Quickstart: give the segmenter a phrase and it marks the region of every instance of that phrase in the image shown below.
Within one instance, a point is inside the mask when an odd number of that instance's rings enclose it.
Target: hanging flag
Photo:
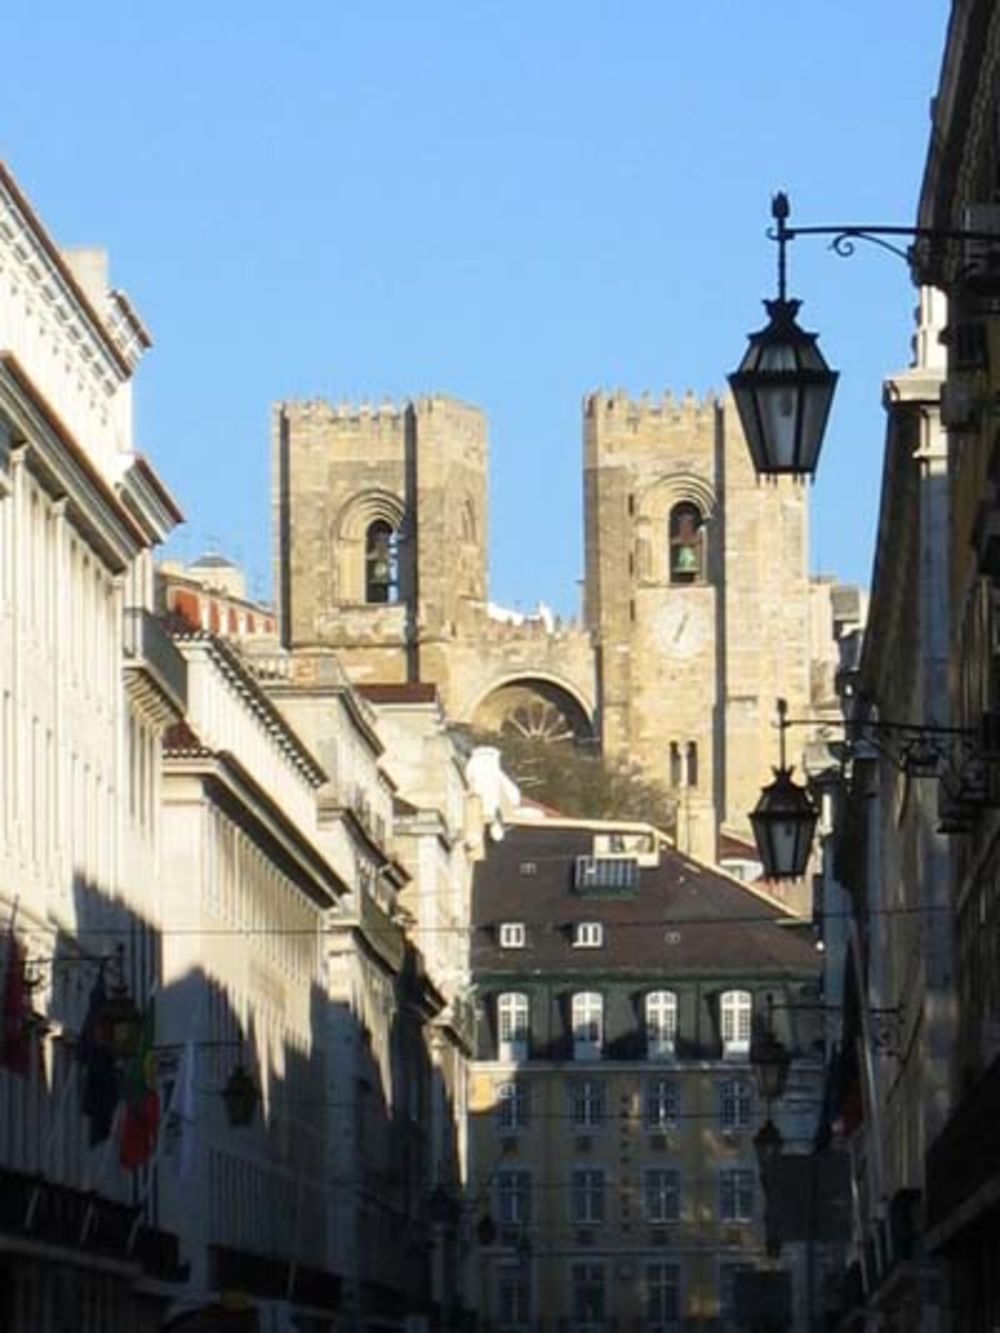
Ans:
[[[189,1175],[193,1166],[195,1115],[194,1086],[195,1072],[195,1043],[190,1037],[183,1048],[175,1078],[166,1088],[162,1130],[163,1145],[167,1155],[176,1162],[179,1174],[182,1178]]]
[[[128,1170],[134,1170],[146,1164],[155,1150],[160,1121],[160,1101],[156,1076],[155,1033],[155,1001],[151,998],[144,1014],[139,1044],[135,1054],[125,1067],[122,1086],[125,1110],[122,1122],[119,1158],[121,1165]]]
[[[115,1110],[120,1094],[120,1081],[119,1074],[105,1028],[104,1015],[108,1004],[102,964],[90,996],[78,1047],[81,1093],[81,1105],[84,1116],[89,1120],[89,1143],[91,1147],[107,1140],[111,1133]]]
[[[29,1071],[30,1057],[29,1021],[30,1014],[29,995],[26,972],[26,952],[15,934],[12,920],[8,930],[2,1005],[2,1026],[0,1030],[0,1066],[19,1076],[26,1077]]]

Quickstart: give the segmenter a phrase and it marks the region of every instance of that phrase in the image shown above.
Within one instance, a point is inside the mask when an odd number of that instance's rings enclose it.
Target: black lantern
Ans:
[[[115,1060],[128,1060],[138,1051],[143,1031],[143,1017],[130,994],[125,979],[124,947],[120,944],[116,947],[115,966],[117,978],[110,992],[101,1005],[97,1015],[97,1029],[99,1042],[107,1047]]]
[[[260,1097],[259,1091],[253,1079],[241,1063],[237,1065],[231,1073],[221,1094],[230,1126],[239,1128],[246,1127],[253,1121]]]
[[[124,985],[118,985],[112,991],[101,1010],[99,1022],[107,1038],[107,1043],[115,1059],[122,1060],[130,1059],[138,1050],[142,1029],[142,1016]]]
[[[790,474],[800,476],[814,474],[839,373],[829,368],[817,344],[816,335],[802,330],[796,320],[800,302],[780,299],[764,302],[771,320],[765,328],[750,335],[750,344],[737,371],[728,376],[756,472],[762,475]]]
[[[493,1245],[497,1236],[497,1228],[492,1218],[488,1213],[484,1213],[479,1219],[476,1225],[476,1234],[478,1242],[482,1247],[489,1247]]]
[[[130,995],[125,979],[124,947],[119,943],[116,948],[113,966],[117,976],[109,994],[103,998],[95,1016],[94,1039],[98,1045],[106,1049],[115,1060],[128,1060],[138,1051],[143,1031],[143,1016]]]
[[[800,879],[805,871],[818,818],[818,811],[806,789],[792,781],[792,769],[787,765],[785,734],[791,723],[787,720],[788,703],[779,697],[777,704],[779,735],[779,767],[774,770],[775,780],[763,789],[759,801],[749,817],[765,877],[769,879]]]
[[[779,1129],[769,1117],[766,1122],[753,1138],[753,1144],[758,1163],[761,1180],[766,1184],[770,1177],[771,1170],[780,1157],[783,1146],[783,1138]]]
[[[776,880],[802,878],[807,865],[818,816],[818,812],[806,789],[792,780],[792,769],[782,766],[774,770],[775,780],[763,789],[759,801],[749,817],[765,877]]]
[[[751,1045],[750,1058],[757,1080],[761,1095],[767,1104],[782,1097],[785,1089],[791,1059],[788,1049],[775,1035],[769,1026],[761,1035],[755,1038]]]
[[[750,335],[749,346],[737,370],[728,377],[755,469],[759,475],[792,474],[800,477],[814,474],[838,376],[827,364],[817,344],[817,335],[805,331],[796,323],[800,302],[786,298],[786,249],[789,233],[786,224],[790,209],[787,196],[779,192],[772,201],[772,213],[778,224],[772,235],[779,245],[778,298],[764,303],[770,319],[766,327]]]

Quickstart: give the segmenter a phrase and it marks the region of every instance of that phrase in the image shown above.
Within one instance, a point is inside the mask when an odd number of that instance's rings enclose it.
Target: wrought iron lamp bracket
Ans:
[[[792,241],[801,237],[820,237],[828,239],[830,250],[840,257],[847,258],[855,255],[857,242],[863,242],[887,251],[912,267],[923,261],[928,263],[942,255],[949,247],[970,242],[977,242],[996,247],[1000,255],[1000,233],[986,230],[915,227],[875,224],[829,224],[799,227],[789,226],[790,204],[786,192],[778,192],[772,198],[771,212],[776,224],[767,229],[767,236],[779,246],[778,277],[779,300],[786,300],[787,278],[786,246]],[[908,239],[911,243],[905,248],[890,238]]]
[[[788,718],[786,701],[779,699],[777,706],[782,756],[785,751],[785,731],[791,727],[827,728],[842,731],[848,749],[855,750],[866,743],[908,775],[943,778],[950,773],[968,775],[970,765],[981,767],[983,775],[990,758],[982,748],[977,733],[970,728],[918,723],[903,723],[878,719],[846,719]]]

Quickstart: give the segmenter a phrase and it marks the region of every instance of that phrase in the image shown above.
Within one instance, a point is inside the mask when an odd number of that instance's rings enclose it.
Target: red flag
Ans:
[[[123,1092],[126,1104],[121,1129],[119,1160],[124,1169],[134,1170],[146,1164],[154,1154],[160,1122],[160,1101],[156,1077],[155,1032],[155,1008],[151,999],[144,1016],[138,1050],[126,1068],[123,1080]]]
[[[26,971],[26,954],[11,926],[9,930],[2,1003],[2,1027],[0,1031],[0,1065],[23,1077],[28,1076],[30,1061],[29,1022],[30,1012]]]

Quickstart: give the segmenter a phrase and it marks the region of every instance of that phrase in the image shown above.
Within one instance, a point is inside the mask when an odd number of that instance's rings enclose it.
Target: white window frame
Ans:
[[[753,997],[751,992],[743,989],[733,989],[722,993],[720,1000],[720,1028],[724,1058],[748,1058],[750,1050],[753,1009]]]
[[[578,1130],[590,1130],[600,1127],[605,1117],[605,1088],[602,1080],[574,1079],[570,1081],[570,1114],[573,1127]]]
[[[572,942],[574,948],[599,948],[604,946],[604,930],[603,923],[595,921],[583,921],[575,923]]]
[[[649,1260],[644,1263],[643,1276],[643,1306],[645,1317],[642,1327],[649,1333],[671,1333],[680,1327],[682,1302],[681,1297],[681,1266],[675,1261]]]
[[[570,1323],[576,1333],[603,1330],[607,1327],[607,1291],[605,1265],[599,1261],[589,1260],[576,1260],[570,1264],[570,1308],[572,1312]]]
[[[571,1185],[572,1222],[577,1226],[600,1225],[605,1221],[605,1204],[606,1180],[603,1168],[595,1167],[577,1167],[572,1170]]]
[[[675,1056],[678,1018],[678,997],[676,992],[668,990],[659,990],[646,993],[644,1004],[644,1014],[647,1058],[652,1060],[659,1059],[671,1059]]]
[[[643,1207],[646,1221],[653,1225],[670,1225],[680,1221],[681,1211],[681,1172],[675,1168],[655,1167],[646,1167],[643,1174]]]
[[[753,1222],[756,1203],[754,1179],[754,1171],[746,1167],[721,1168],[719,1175],[719,1217],[721,1222],[727,1224]]]
[[[527,1059],[530,1028],[530,1002],[526,992],[501,992],[497,997],[497,1035],[498,1059],[502,1061],[519,1061]]]
[[[499,1084],[496,1089],[496,1099],[495,1103],[499,1128],[505,1134],[527,1129],[530,1119],[530,1097],[528,1085],[522,1080],[509,1080]]]
[[[530,1329],[532,1322],[532,1299],[530,1266],[520,1261],[502,1260],[496,1268],[496,1299],[497,1321],[500,1329]]]
[[[497,1171],[496,1186],[497,1217],[501,1226],[523,1226],[530,1223],[532,1210],[532,1182],[530,1170],[522,1168],[505,1168]]]
[[[678,1127],[680,1115],[680,1083],[675,1079],[655,1078],[647,1081],[644,1088],[644,1103],[643,1112],[646,1128],[652,1132],[660,1132]]]
[[[724,1261],[719,1264],[718,1309],[719,1319],[728,1326],[736,1318],[735,1293],[735,1285],[737,1274],[744,1272],[754,1272],[754,1265],[745,1260]]]
[[[498,940],[501,948],[510,949],[520,949],[526,947],[526,928],[525,923],[516,921],[506,921],[499,924]]]
[[[599,992],[586,991],[574,993],[571,1002],[571,1018],[573,1042],[573,1059],[579,1061],[600,1060],[602,1053],[604,1033],[604,998]]]
[[[720,1128],[725,1132],[735,1132],[749,1130],[752,1121],[753,1107],[753,1090],[749,1079],[738,1077],[723,1079],[719,1089],[719,1118]]]

